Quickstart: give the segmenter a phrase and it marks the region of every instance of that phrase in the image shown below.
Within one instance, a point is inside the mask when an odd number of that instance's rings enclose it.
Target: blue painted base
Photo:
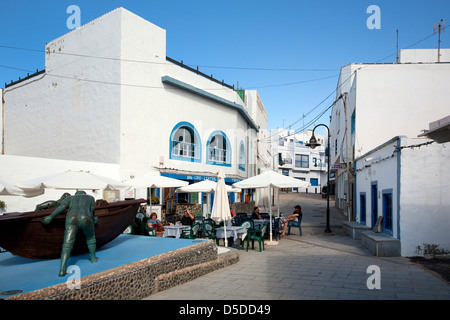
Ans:
[[[71,257],[68,262],[68,266],[73,265],[77,265],[80,269],[81,273],[81,277],[100,272],[134,262],[164,253],[193,245],[198,243],[204,240],[181,239],[128,235],[122,234],[117,238],[101,248],[97,250],[98,261],[94,263],[90,263],[90,254],[84,254]],[[41,289],[65,282],[74,275],[68,274],[64,277],[59,277],[60,259],[44,260],[36,260],[24,258],[6,252],[0,254],[0,298],[5,298],[10,297],[6,293],[13,290],[21,290],[17,294]]]

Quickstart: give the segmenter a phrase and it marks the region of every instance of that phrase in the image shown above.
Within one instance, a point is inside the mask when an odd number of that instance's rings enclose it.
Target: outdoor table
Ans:
[[[270,224],[270,220],[266,219],[254,219],[253,221],[254,229],[260,229],[262,228],[264,224]]]
[[[172,225],[170,226],[164,226],[165,231],[164,232],[163,237],[172,237],[179,238],[183,229],[188,229],[191,227],[188,225]]]
[[[247,234],[246,228],[241,226],[227,226],[226,228],[227,234],[227,238],[233,237],[233,241],[234,241],[239,238],[242,240],[244,240]],[[216,228],[216,238],[221,238],[219,239],[225,238],[224,231],[224,227],[219,227],[221,228]]]

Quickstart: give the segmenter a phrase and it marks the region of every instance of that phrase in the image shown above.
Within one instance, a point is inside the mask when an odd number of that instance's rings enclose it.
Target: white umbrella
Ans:
[[[64,172],[16,183],[16,187],[26,190],[33,190],[43,188],[74,190],[72,189],[81,190],[92,190],[96,189],[117,190],[129,188],[131,186],[122,182],[110,178],[91,173],[88,171],[73,171],[69,170]]]
[[[146,174],[142,176],[134,179],[126,180],[125,183],[130,184],[134,188],[167,188],[187,186],[189,182],[158,175]]]
[[[10,195],[14,196],[33,197],[38,196],[43,194],[45,190],[42,188],[34,189],[30,189],[26,191],[17,187],[11,184],[0,181],[0,195]]]
[[[228,197],[226,186],[224,181],[225,177],[224,173],[219,168],[218,175],[218,182],[216,183],[217,187],[215,191],[216,196],[214,202],[212,211],[211,216],[212,219],[219,222],[224,221],[225,248],[228,246],[226,227],[226,221],[231,220],[231,214],[229,206]]]
[[[216,190],[218,183],[218,182],[210,180],[202,180],[204,181],[197,182],[187,186],[181,187],[176,190],[176,192],[181,193],[194,193],[199,192],[210,193],[214,193]],[[225,184],[226,192],[238,192],[241,190]]]
[[[269,199],[271,199],[271,188],[298,188],[307,187],[311,184],[305,181],[286,176],[285,176],[274,171],[267,171],[261,174],[241,181],[233,184],[233,187],[237,187],[243,189],[249,189],[268,188],[269,194]],[[272,207],[273,206],[269,205],[270,211],[270,238],[269,245],[273,244],[277,244],[277,242],[272,241]]]
[[[144,174],[143,176],[125,181],[125,183],[130,184],[130,187],[135,189],[144,188],[172,188],[184,186],[188,186],[188,182],[159,175]],[[152,212],[152,202],[150,198],[150,215]]]

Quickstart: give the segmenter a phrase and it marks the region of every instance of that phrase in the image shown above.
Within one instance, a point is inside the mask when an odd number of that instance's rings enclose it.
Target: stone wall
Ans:
[[[70,290],[65,283],[7,298],[9,300],[132,300],[145,298],[153,294],[192,280],[200,276],[235,263],[239,261],[239,256],[236,250],[230,250],[230,252],[218,255],[215,243],[210,239],[191,246],[162,254],[81,278],[81,289]]]
[[[255,205],[255,201],[250,201],[252,202],[235,202],[232,204],[232,208],[235,213],[250,213],[253,209]]]

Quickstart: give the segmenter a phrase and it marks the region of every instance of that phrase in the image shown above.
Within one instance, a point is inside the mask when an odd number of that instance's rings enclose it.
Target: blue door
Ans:
[[[372,222],[371,226],[373,227],[375,224],[378,218],[378,208],[377,204],[378,204],[377,198],[378,192],[377,184],[376,182],[371,184],[371,222]]]

